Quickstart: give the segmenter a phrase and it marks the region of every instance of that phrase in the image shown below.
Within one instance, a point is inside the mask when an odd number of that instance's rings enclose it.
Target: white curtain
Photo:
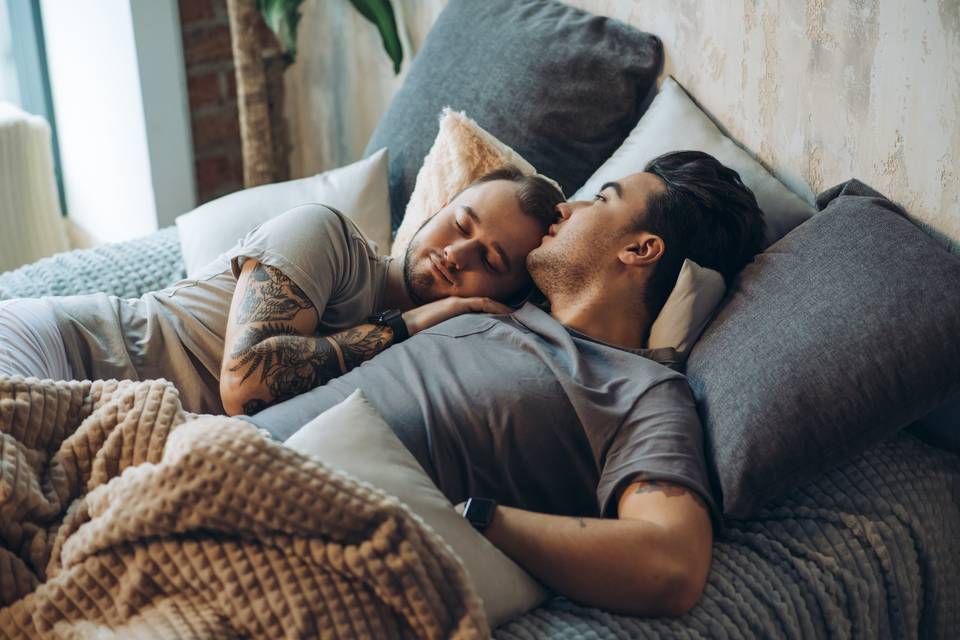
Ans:
[[[0,102],[0,273],[69,248],[58,198],[52,159],[51,131],[47,122],[41,117],[25,113],[13,104]]]

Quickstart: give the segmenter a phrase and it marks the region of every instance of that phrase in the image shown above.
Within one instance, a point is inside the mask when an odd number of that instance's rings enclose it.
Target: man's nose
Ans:
[[[466,239],[448,245],[442,250],[442,255],[449,267],[457,271],[462,271],[468,268],[472,262],[473,248],[473,244],[472,239]]]
[[[562,221],[564,221],[570,218],[574,212],[589,204],[587,201],[569,201],[561,203],[556,206],[556,210],[560,216]]]

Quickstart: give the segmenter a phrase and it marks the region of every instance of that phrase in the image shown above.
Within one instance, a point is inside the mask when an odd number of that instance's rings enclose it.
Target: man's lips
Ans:
[[[433,271],[449,284],[453,285],[454,283],[452,275],[449,271],[433,253],[429,257]]]

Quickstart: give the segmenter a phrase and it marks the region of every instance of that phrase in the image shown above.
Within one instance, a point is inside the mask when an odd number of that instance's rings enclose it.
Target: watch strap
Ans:
[[[401,311],[397,309],[390,309],[382,312],[378,315],[371,317],[370,321],[376,324],[389,327],[393,334],[393,344],[397,344],[405,340],[409,337],[409,331],[405,322]]]

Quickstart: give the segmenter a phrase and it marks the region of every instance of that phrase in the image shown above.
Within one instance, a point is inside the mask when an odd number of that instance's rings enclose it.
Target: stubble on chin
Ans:
[[[527,264],[528,270],[537,288],[547,296],[581,290],[589,278],[590,267],[586,261],[579,260],[567,249],[557,243],[552,246],[543,246],[536,249],[528,255]]]
[[[417,269],[417,261],[416,256],[420,244],[413,239],[404,255],[403,278],[407,292],[413,302],[419,306],[442,298],[435,290],[436,281],[432,274],[423,269]]]

